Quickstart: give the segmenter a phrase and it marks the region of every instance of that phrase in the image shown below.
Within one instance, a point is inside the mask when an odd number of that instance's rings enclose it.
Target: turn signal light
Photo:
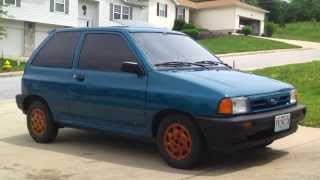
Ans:
[[[219,105],[219,113],[224,114],[232,114],[233,112],[233,103],[231,99],[227,98],[223,99],[222,99]]]

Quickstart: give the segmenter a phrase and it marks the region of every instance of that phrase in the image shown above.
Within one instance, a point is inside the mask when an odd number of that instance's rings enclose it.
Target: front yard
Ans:
[[[199,43],[215,54],[219,54],[234,53],[252,51],[258,51],[267,50],[282,49],[299,48],[301,47],[297,46],[280,42],[276,41],[263,39],[254,37],[246,36],[224,36],[220,37],[209,39],[200,40]]]
[[[299,98],[302,103],[307,106],[307,116],[303,125],[313,127],[320,127],[320,70],[319,72],[320,66],[320,61],[314,61],[314,62],[302,64],[287,65],[283,66],[267,68],[259,70],[255,70],[254,73],[270,77],[279,80],[293,84],[298,90],[299,94]]]
[[[12,66],[11,70],[8,70],[12,72],[13,71],[23,71],[24,69],[24,65],[25,67],[26,62],[23,61],[19,63],[17,61],[8,59],[4,59],[5,60],[0,59],[0,73],[4,72],[8,72],[7,71],[3,69],[3,65],[5,62],[7,60],[9,61],[11,66]]]

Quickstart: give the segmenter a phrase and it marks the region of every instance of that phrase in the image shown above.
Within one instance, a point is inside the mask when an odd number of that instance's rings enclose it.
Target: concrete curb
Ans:
[[[4,77],[8,77],[21,76],[23,75],[23,71],[17,71],[15,72],[8,72],[0,73],[0,78]]]

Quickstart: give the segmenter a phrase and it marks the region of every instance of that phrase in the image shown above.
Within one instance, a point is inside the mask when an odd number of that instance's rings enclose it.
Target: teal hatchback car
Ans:
[[[202,159],[207,149],[225,152],[232,152],[250,148],[267,146],[275,140],[282,138],[293,133],[297,130],[299,121],[304,119],[306,112],[305,107],[297,103],[297,92],[293,86],[282,82],[248,73],[238,71],[231,68],[186,35],[178,32],[155,28],[123,27],[110,27],[106,28],[91,28],[65,29],[52,31],[46,39],[35,51],[27,63],[22,80],[22,93],[16,96],[17,105],[27,116],[27,125],[30,135],[37,143],[50,143],[56,138],[59,128],[68,127],[98,130],[118,135],[122,135],[155,142],[163,159],[171,166],[178,168],[192,168]]]

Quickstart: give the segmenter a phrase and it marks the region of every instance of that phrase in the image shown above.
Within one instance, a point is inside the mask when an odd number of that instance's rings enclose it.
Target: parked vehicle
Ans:
[[[129,27],[111,27],[107,28],[94,28],[64,29],[51,32],[48,37],[31,56],[25,69],[22,81],[22,93],[16,96],[17,105],[27,116],[27,124],[30,135],[37,143],[50,143],[56,138],[59,128],[68,127],[100,130],[119,135],[125,135],[155,142],[163,158],[170,166],[178,168],[192,168],[201,160],[207,148],[218,151],[231,152],[254,147],[264,147],[276,140],[293,133],[297,130],[299,122],[304,119],[306,112],[305,107],[297,103],[297,92],[293,86],[279,81],[232,69],[187,36],[181,33],[162,29]]]

